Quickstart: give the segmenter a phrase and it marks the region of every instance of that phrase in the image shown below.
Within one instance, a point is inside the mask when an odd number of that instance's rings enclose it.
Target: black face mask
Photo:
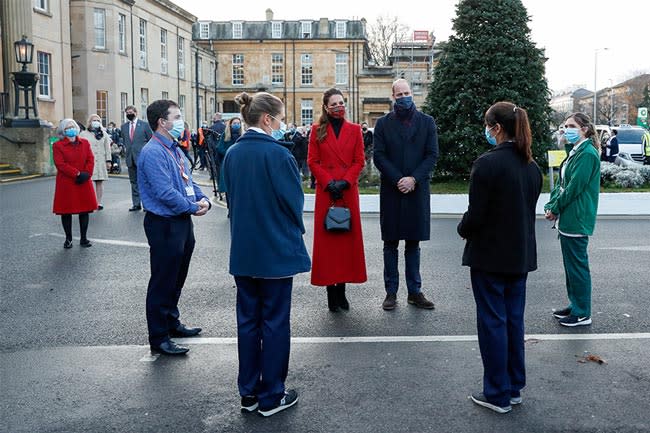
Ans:
[[[126,116],[129,121],[133,121],[135,119],[136,115],[132,113],[128,114]]]
[[[363,131],[367,131],[367,128],[365,127],[362,128]]]

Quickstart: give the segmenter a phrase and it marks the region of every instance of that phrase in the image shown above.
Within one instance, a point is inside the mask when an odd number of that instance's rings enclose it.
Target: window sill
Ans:
[[[128,54],[124,51],[118,52],[119,55],[126,57],[128,57]]]
[[[107,48],[101,48],[95,47],[90,51],[95,52],[103,53],[107,53],[109,52]]]
[[[46,96],[38,96],[37,99],[40,102],[46,102],[55,103],[56,101],[56,99]]]
[[[41,9],[36,7],[33,7],[33,12],[46,16],[51,18],[53,17],[52,13],[46,10]]]

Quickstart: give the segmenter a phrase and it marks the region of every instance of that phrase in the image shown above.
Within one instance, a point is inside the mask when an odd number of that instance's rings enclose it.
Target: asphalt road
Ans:
[[[143,213],[126,212],[130,204],[128,179],[113,178],[107,183],[103,211],[91,215],[89,233],[93,248],[64,248],[60,219],[51,213],[54,178],[0,185],[1,248],[0,351],[2,379],[0,431],[12,432],[375,432],[518,431],[541,432],[638,432],[650,430],[650,350],[649,287],[650,251],[650,218],[600,218],[589,248],[593,283],[593,326],[579,329],[562,329],[551,316],[552,309],[566,306],[564,279],[557,233],[541,218],[537,224],[539,270],[529,275],[526,310],[528,387],[523,391],[524,404],[503,417],[469,403],[466,395],[481,388],[482,369],[475,334],[475,310],[469,282],[469,270],[460,265],[463,243],[456,233],[457,217],[431,218],[432,241],[422,243],[421,267],[424,291],[437,305],[433,312],[408,307],[403,281],[397,310],[385,313],[380,306],[384,296],[378,215],[363,216],[368,282],[348,288],[351,311],[334,315],[327,310],[324,289],[309,285],[309,273],[294,279],[292,322],[293,344],[288,386],[297,388],[301,398],[296,408],[268,419],[239,414],[236,383],[237,365],[234,283],[228,271],[229,232],[225,209],[216,206],[204,217],[194,219],[197,243],[180,306],[183,322],[204,328],[201,340],[188,340],[192,352],[183,359],[151,358],[148,354],[144,302],[149,272],[146,240],[142,227]],[[306,243],[311,250],[313,217],[305,213]],[[587,352],[603,357],[607,364],[579,363]],[[75,217],[72,227],[77,237],[78,224]]]

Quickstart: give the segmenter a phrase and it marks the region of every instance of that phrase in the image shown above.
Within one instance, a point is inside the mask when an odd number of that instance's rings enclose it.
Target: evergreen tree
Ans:
[[[440,153],[437,171],[441,176],[465,177],[469,174],[473,161],[489,148],[484,136],[484,113],[494,102],[509,101],[527,110],[533,135],[533,157],[543,167],[546,163],[546,151],[550,146],[549,122],[551,111],[549,104],[550,94],[544,74],[545,59],[543,50],[536,48],[530,39],[529,18],[521,0],[462,0],[458,3],[453,28],[455,35],[451,36],[434,73],[434,77],[423,110],[434,117],[438,126]]]

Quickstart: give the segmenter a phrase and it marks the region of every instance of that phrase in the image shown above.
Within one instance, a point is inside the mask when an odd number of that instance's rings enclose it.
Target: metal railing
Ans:
[[[7,126],[8,120],[7,114],[8,110],[8,106],[9,94],[8,92],[0,92],[0,126]]]

